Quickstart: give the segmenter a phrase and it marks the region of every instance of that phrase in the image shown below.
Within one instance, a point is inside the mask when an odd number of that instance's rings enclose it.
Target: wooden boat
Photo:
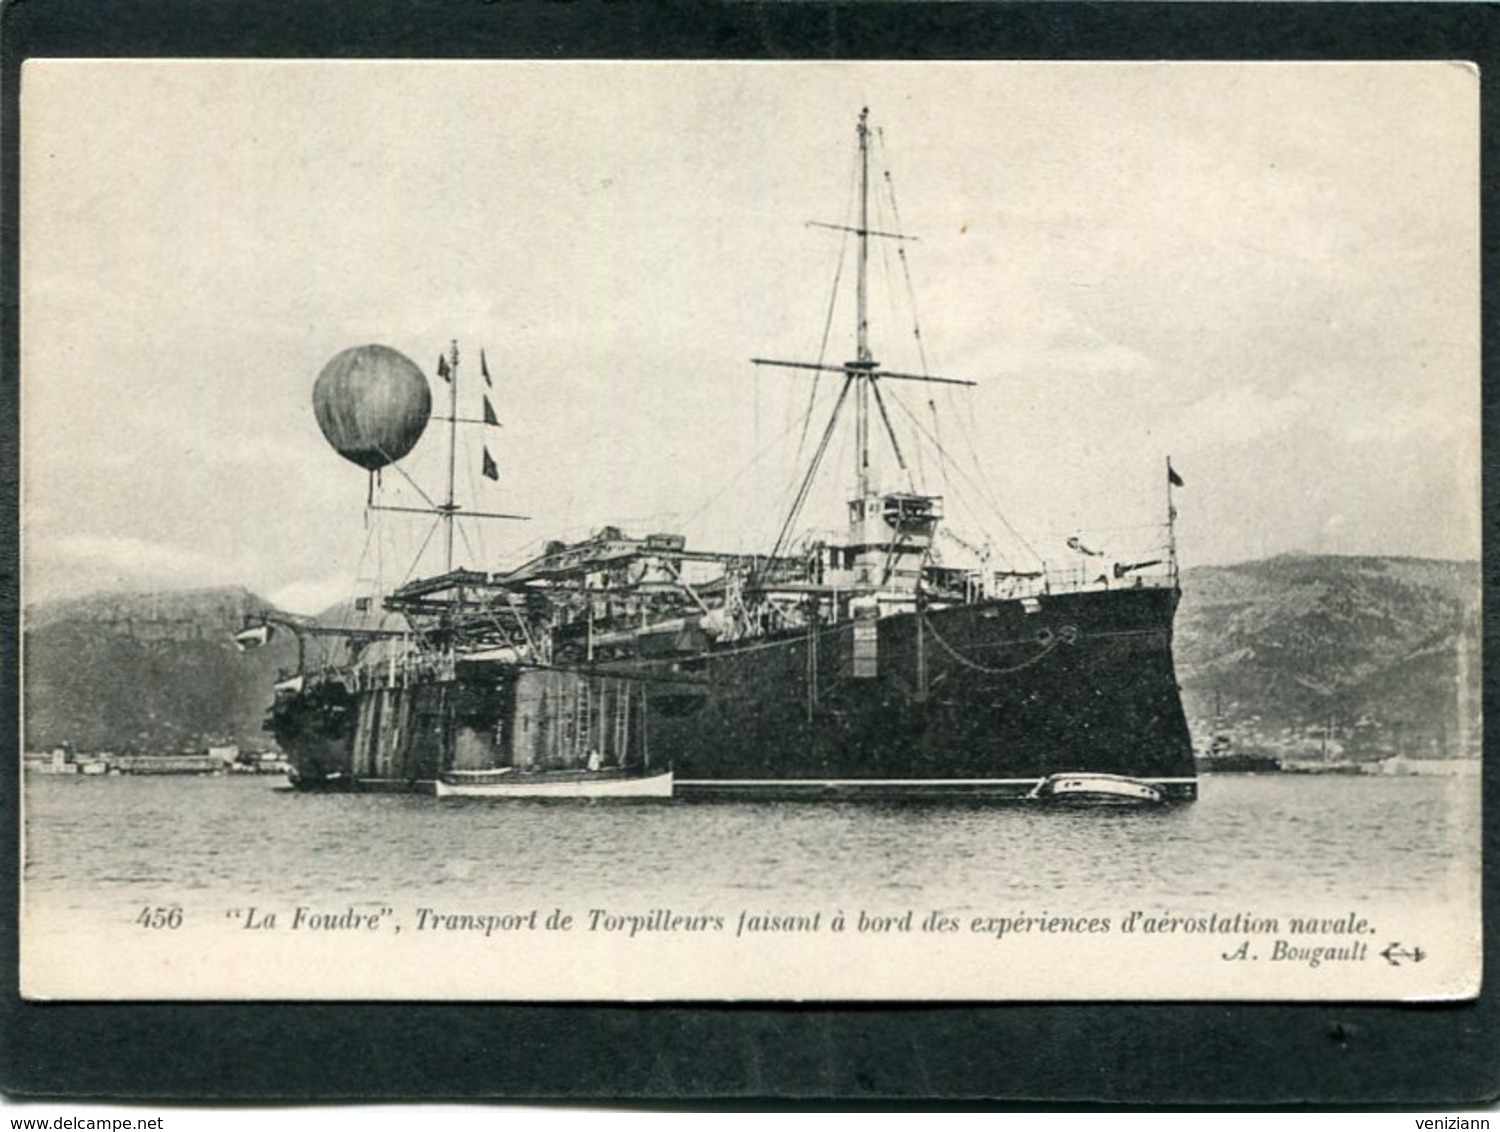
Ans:
[[[436,780],[433,790],[438,797],[532,798],[670,798],[673,793],[673,775],[671,771],[652,773],[629,768],[619,769],[545,771],[528,773],[507,768],[473,772],[449,771]]]

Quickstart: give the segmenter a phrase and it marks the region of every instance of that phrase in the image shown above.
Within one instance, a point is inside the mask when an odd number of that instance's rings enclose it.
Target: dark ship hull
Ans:
[[[833,627],[810,637],[704,656],[672,667],[704,677],[702,695],[676,694],[682,715],[652,712],[652,748],[672,757],[678,793],[768,797],[838,794],[1025,794],[1043,776],[1062,770],[1123,774],[1161,783],[1172,797],[1191,798],[1195,792],[1191,744],[1177,691],[1170,649],[1175,594],[1166,588],[1075,593],[1022,601],[991,602],[875,621],[875,646],[864,659],[876,675],[856,676],[857,622]]]
[[[1173,669],[1170,635],[1177,591],[1163,587],[1139,587],[991,601],[833,625],[739,645],[702,648],[689,624],[628,659],[552,669],[485,660],[459,661],[451,673],[391,671],[362,689],[330,676],[337,690],[310,689],[277,704],[269,724],[305,787],[428,790],[445,775],[508,766],[525,775],[578,771],[592,758],[608,767],[673,770],[678,796],[781,797],[979,795],[1022,797],[1044,776],[1064,770],[1125,775],[1157,784],[1169,799],[1196,797],[1193,754]]]

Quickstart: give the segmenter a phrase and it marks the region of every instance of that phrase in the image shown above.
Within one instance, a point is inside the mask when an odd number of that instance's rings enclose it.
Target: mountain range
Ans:
[[[1481,697],[1480,574],[1479,563],[1405,558],[1285,555],[1238,565],[1189,569],[1182,574],[1183,599],[1177,617],[1175,658],[1186,711],[1199,737],[1217,721],[1242,739],[1296,748],[1325,733],[1337,735],[1350,755],[1477,753]]]
[[[1175,656],[1184,704],[1200,746],[1217,725],[1253,741],[1293,745],[1323,731],[1334,731],[1358,754],[1477,751],[1480,695],[1480,573],[1478,563],[1386,557],[1286,556],[1235,565],[1191,568],[1182,574],[1183,598],[1176,621]],[[260,726],[278,673],[296,668],[296,640],[280,633],[265,648],[240,653],[231,638],[247,616],[272,610],[268,602],[243,588],[96,595],[26,607],[23,624],[24,743],[31,751],[69,742],[80,751],[171,752],[233,742],[251,750],[270,746]]]
[[[28,607],[24,612],[22,673],[24,739],[27,750],[46,749],[67,742],[81,751],[168,753],[234,742],[253,750],[269,746],[260,725],[279,669],[296,667],[296,642],[279,635],[262,649],[240,653],[231,639],[247,617],[271,610],[269,602],[238,588],[142,593],[110,593]]]

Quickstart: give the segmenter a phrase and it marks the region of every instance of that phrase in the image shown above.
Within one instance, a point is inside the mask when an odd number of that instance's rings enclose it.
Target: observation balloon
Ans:
[[[343,457],[372,472],[408,455],[419,440],[430,418],[432,401],[428,381],[416,364],[399,352],[383,345],[373,344],[345,349],[328,362],[317,378],[313,392],[313,407],[319,427],[330,445]]]

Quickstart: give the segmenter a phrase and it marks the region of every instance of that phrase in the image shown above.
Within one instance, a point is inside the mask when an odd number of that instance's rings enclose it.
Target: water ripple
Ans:
[[[298,795],[254,780],[114,778],[76,790],[38,776],[27,779],[25,882],[41,894],[76,895],[110,885],[230,893],[261,890],[286,898],[345,893],[383,901],[441,890],[446,898],[486,902],[558,900],[608,892],[610,903],[708,902],[741,894],[777,893],[781,902],[836,901],[847,906],[867,897],[990,905],[1005,900],[1088,906],[1104,899],[1146,904],[1276,895],[1289,899],[1432,895],[1467,882],[1479,858],[1479,782],[1257,776],[1205,779],[1198,803],[1154,813],[1058,813],[972,803],[680,803],[659,805],[451,804],[420,796]]]

